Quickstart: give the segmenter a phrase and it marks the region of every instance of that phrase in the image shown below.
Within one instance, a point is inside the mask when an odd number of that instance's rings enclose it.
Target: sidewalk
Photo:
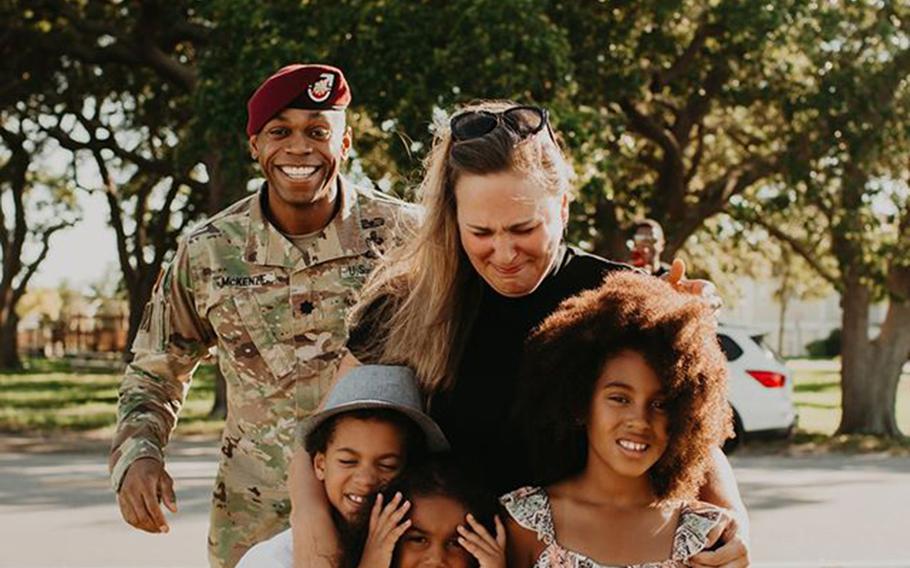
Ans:
[[[0,556],[0,568],[82,568],[97,567],[174,568],[207,566],[206,541],[210,495],[217,464],[217,441],[177,442],[170,448],[168,470],[175,479],[179,513],[169,516],[171,531],[165,535],[152,535],[131,528],[122,521],[107,475],[107,452],[104,446],[90,452],[70,453],[3,453],[0,457],[0,532],[4,546]]]

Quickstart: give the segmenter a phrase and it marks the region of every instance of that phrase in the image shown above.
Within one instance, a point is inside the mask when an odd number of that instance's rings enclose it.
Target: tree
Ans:
[[[192,42],[202,36],[201,29],[188,20],[186,5],[148,1],[127,5],[116,2],[76,2],[68,0],[50,0],[38,3],[19,3],[19,33],[27,35],[33,53],[57,63],[52,75],[55,88],[47,90],[34,106],[45,132],[73,154],[72,174],[78,188],[105,193],[116,238],[118,258],[129,300],[130,312],[129,341],[135,336],[144,307],[163,263],[175,247],[177,237],[198,215],[209,195],[205,177],[197,168],[199,159],[181,145],[191,113],[188,94],[195,83],[195,74],[183,63],[191,54]]]
[[[800,28],[806,72],[799,83],[791,82],[787,104],[789,129],[780,135],[801,140],[800,154],[793,156],[785,183],[765,188],[755,207],[743,207],[739,215],[765,227],[770,234],[788,244],[840,292],[842,309],[842,418],[837,432],[845,434],[871,434],[889,437],[901,436],[895,417],[896,394],[902,366],[910,356],[910,197],[908,164],[910,160],[910,80],[910,7],[905,3],[831,3]],[[869,337],[870,305],[879,299],[889,302],[885,319],[876,337]],[[787,218],[796,210],[799,218]]]
[[[15,108],[2,110],[0,129],[0,234],[0,254],[2,258],[2,274],[0,278],[0,369],[21,369],[21,361],[18,353],[17,330],[19,319],[17,308],[34,274],[47,255],[52,237],[56,232],[75,223],[74,203],[71,187],[62,181],[39,174],[34,165],[42,144],[34,123]]]
[[[773,136],[772,127],[783,119],[775,102],[779,89],[776,76],[789,74],[788,61],[779,56],[795,17],[805,8],[797,1],[754,2],[749,0],[723,0],[716,2],[650,0],[643,2],[576,3],[554,2],[550,11],[552,19],[562,27],[572,43],[573,80],[578,84],[570,99],[576,111],[567,122],[570,143],[581,165],[582,183],[574,236],[605,256],[622,257],[626,226],[637,217],[652,217],[663,224],[667,237],[666,258],[671,258],[708,219],[729,210],[729,200],[779,173],[787,147]]]

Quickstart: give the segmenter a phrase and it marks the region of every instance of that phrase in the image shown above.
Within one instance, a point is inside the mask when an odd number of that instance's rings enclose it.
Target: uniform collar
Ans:
[[[361,255],[369,249],[362,229],[357,189],[339,175],[337,179],[338,189],[337,198],[341,200],[338,210],[328,225],[321,230],[316,238],[302,251],[289,241],[269,220],[262,206],[268,186],[264,183],[257,197],[253,200],[247,237],[245,258],[249,263],[268,266],[278,266],[290,269],[303,269],[335,259]]]

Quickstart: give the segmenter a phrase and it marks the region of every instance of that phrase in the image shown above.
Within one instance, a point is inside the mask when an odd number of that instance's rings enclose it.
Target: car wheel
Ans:
[[[733,420],[734,437],[727,439],[723,445],[722,449],[725,454],[731,454],[738,448],[743,441],[744,437],[744,431],[741,418],[735,408],[732,408]]]

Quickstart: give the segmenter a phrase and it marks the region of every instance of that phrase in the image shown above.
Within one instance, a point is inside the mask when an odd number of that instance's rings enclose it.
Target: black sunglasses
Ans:
[[[450,119],[450,128],[453,140],[457,142],[478,138],[488,134],[500,125],[504,126],[523,139],[533,136],[548,126],[548,114],[546,109],[534,106],[515,106],[499,112],[483,110],[473,110],[461,112]]]

